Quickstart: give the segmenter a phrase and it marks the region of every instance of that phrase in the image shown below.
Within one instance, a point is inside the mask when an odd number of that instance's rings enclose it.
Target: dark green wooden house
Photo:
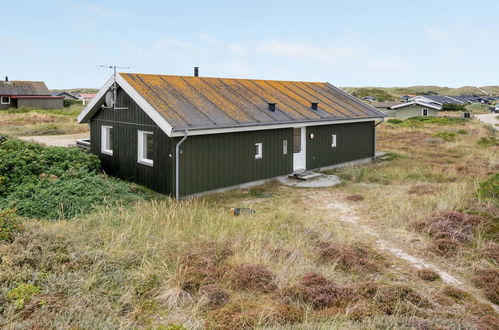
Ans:
[[[386,115],[328,83],[235,79],[119,73],[110,78],[78,118],[80,123],[89,123],[91,130],[91,151],[100,157],[104,172],[147,186],[161,193],[182,197],[257,183],[305,169],[317,169],[370,160],[375,156],[375,124]]]

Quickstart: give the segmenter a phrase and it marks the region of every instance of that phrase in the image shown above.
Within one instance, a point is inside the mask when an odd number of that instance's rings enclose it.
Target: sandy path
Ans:
[[[496,124],[499,124],[499,120],[495,118],[499,115],[499,114],[493,113],[491,114],[478,114],[474,117],[483,122],[491,125],[497,130],[499,130],[499,126],[496,126]]]
[[[390,241],[380,238],[377,229],[360,222],[360,218],[357,212],[349,204],[338,199],[332,192],[322,191],[308,196],[318,208],[325,210],[335,216],[330,219],[335,219],[347,224],[355,226],[356,230],[360,230],[364,233],[377,239],[376,242],[378,248],[389,253],[395,257],[407,263],[411,266],[417,269],[427,268],[437,272],[440,276],[443,282],[454,285],[458,285],[462,289],[464,289],[473,295],[476,300],[491,305],[499,314],[499,306],[496,305],[476,294],[476,289],[467,286],[464,282],[453,275],[442,267],[431,263],[421,258],[409,254],[405,252],[397,245],[396,241],[397,237]]]
[[[35,142],[51,146],[65,146],[63,147],[71,146],[75,146],[76,140],[83,139],[90,139],[90,132],[85,133],[72,134],[58,135],[32,136],[19,137],[20,140]]]

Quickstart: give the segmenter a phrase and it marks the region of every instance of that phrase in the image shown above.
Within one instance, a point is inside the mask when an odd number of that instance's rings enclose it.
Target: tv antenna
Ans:
[[[113,69],[113,84],[110,91],[107,92],[105,96],[105,104],[104,108],[107,108],[115,110],[126,110],[129,108],[127,107],[117,107],[116,105],[117,93],[117,86],[116,79],[117,69],[130,69],[130,67],[125,67],[114,65],[100,65],[101,68],[109,69]]]

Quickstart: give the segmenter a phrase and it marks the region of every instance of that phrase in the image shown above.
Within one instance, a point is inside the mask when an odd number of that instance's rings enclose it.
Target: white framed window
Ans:
[[[144,165],[153,166],[153,152],[154,148],[153,137],[153,132],[143,131],[138,131],[138,162]]]
[[[428,116],[428,109],[427,108],[423,108],[422,111],[422,116]]]
[[[109,155],[113,155],[113,127],[111,126],[101,126],[101,153]]]
[[[287,140],[283,140],[283,145],[282,143],[283,151],[283,155],[287,155],[288,153],[288,142]]]
[[[261,159],[263,156],[263,144],[261,143],[256,143],[255,146],[255,159]]]
[[[334,148],[337,146],[337,141],[336,134],[332,134],[331,147]]]
[[[3,104],[10,104],[10,96],[1,96],[1,98],[0,103]]]

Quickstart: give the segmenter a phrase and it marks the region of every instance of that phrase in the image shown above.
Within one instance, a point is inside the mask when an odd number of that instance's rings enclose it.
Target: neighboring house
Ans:
[[[71,100],[77,100],[78,98],[78,97],[70,93],[66,92],[62,91],[64,92],[52,92],[51,95],[54,96],[59,97],[63,97],[64,99]]]
[[[389,116],[399,119],[405,119],[413,117],[422,116],[437,116],[440,109],[441,111],[441,106],[433,104],[426,103],[418,101],[414,101],[412,102],[408,102],[393,106],[385,113]]]
[[[301,170],[325,168],[354,162],[371,161],[375,154],[375,122],[386,116],[382,112],[327,83],[317,83],[259,80],[214,78],[118,73],[116,77],[116,100],[113,102],[113,80],[112,76],[78,117],[79,123],[89,123],[91,134],[91,152],[99,156],[105,172],[139,183],[159,192],[179,197],[185,197],[207,192],[245,186]]]
[[[77,95],[78,99],[82,100],[83,105],[85,105],[92,101],[92,99],[97,95],[94,93],[81,93]]]
[[[63,108],[63,97],[55,97],[51,95],[44,82],[26,81],[9,81],[7,76],[4,81],[0,81],[0,110],[4,110],[10,108],[28,108],[51,109],[58,109]]]
[[[410,99],[415,97],[418,95],[412,94],[409,94],[402,96],[400,99],[401,102],[409,102]]]
[[[426,94],[428,95],[421,95],[413,97],[408,100],[410,102],[417,101],[441,106],[444,104],[464,104],[465,102],[459,100],[453,97],[441,95],[432,95]]]
[[[387,116],[399,119],[405,119],[413,117],[422,116],[437,116],[439,110],[441,110],[441,106],[433,104],[426,103],[419,101],[415,101],[411,102],[404,102],[400,103],[394,102],[379,102],[371,104],[378,109],[386,114]]]
[[[377,98],[373,96],[366,96],[361,99],[365,100],[369,102],[372,102],[377,100]]]

